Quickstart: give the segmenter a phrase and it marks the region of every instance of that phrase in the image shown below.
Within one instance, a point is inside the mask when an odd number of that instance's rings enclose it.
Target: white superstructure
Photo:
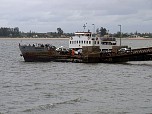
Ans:
[[[94,35],[90,32],[77,32],[76,31],[75,36],[71,37],[69,40],[69,48],[71,49],[75,48],[73,49],[81,49],[83,45],[84,46],[100,46],[101,51],[110,51],[112,50],[112,46],[115,46],[116,44],[116,39],[111,37],[97,37],[94,33]]]

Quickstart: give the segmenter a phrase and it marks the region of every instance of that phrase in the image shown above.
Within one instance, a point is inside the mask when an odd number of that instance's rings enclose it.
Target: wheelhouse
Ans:
[[[115,38],[107,37],[98,37],[95,35],[94,35],[90,32],[77,32],[76,31],[75,36],[71,37],[69,40],[69,48],[72,49],[76,49],[76,50],[80,49],[84,46],[99,46],[102,52],[103,51],[108,51],[112,50],[112,46],[116,45],[116,40]]]

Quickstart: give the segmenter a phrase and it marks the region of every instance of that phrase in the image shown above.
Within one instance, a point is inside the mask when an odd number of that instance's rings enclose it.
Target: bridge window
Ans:
[[[97,41],[97,44],[99,44],[99,41]]]
[[[107,45],[112,45],[112,43],[111,42],[107,42]]]
[[[102,42],[103,45],[107,45],[107,42]]]

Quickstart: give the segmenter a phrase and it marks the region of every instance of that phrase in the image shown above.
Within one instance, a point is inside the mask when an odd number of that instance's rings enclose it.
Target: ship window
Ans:
[[[80,42],[83,44],[83,41]]]
[[[86,43],[84,40],[84,45]]]
[[[96,41],[94,41],[94,44],[96,44]]]
[[[78,40],[77,43],[78,45]]]
[[[79,43],[80,45],[80,40]]]
[[[88,45],[88,40],[87,43]]]
[[[91,41],[89,41],[89,44],[91,44]]]
[[[107,42],[102,42],[103,45],[107,45]]]
[[[107,45],[111,45],[111,42],[107,42]]]
[[[97,41],[97,44],[99,44],[99,41]]]
[[[71,45],[71,40],[70,43]]]

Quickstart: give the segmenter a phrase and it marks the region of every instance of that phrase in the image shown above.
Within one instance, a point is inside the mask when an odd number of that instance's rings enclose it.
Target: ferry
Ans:
[[[77,50],[82,49],[83,46],[99,46],[102,53],[103,52],[107,52],[111,51],[113,46],[116,46],[117,43],[116,38],[106,36],[104,37],[98,37],[98,35],[94,34],[93,34],[90,32],[77,32],[74,34],[76,35],[70,38],[69,39],[69,47],[70,49],[74,49]]]
[[[23,56],[23,57],[26,62],[39,61],[59,61],[64,59],[65,60],[71,60],[71,58],[76,58],[80,59],[82,56],[80,55],[83,55],[83,46],[88,47],[99,47],[99,53],[106,52],[111,52],[112,48],[112,47],[116,45],[116,39],[111,37],[98,37],[98,35],[94,34],[93,34],[90,32],[76,32],[74,36],[69,38],[69,47],[70,48],[66,49],[62,46],[60,48],[56,48],[55,46],[48,44],[43,44],[23,45],[19,44],[19,48],[21,52],[21,56]],[[81,56],[76,56],[79,55]]]

